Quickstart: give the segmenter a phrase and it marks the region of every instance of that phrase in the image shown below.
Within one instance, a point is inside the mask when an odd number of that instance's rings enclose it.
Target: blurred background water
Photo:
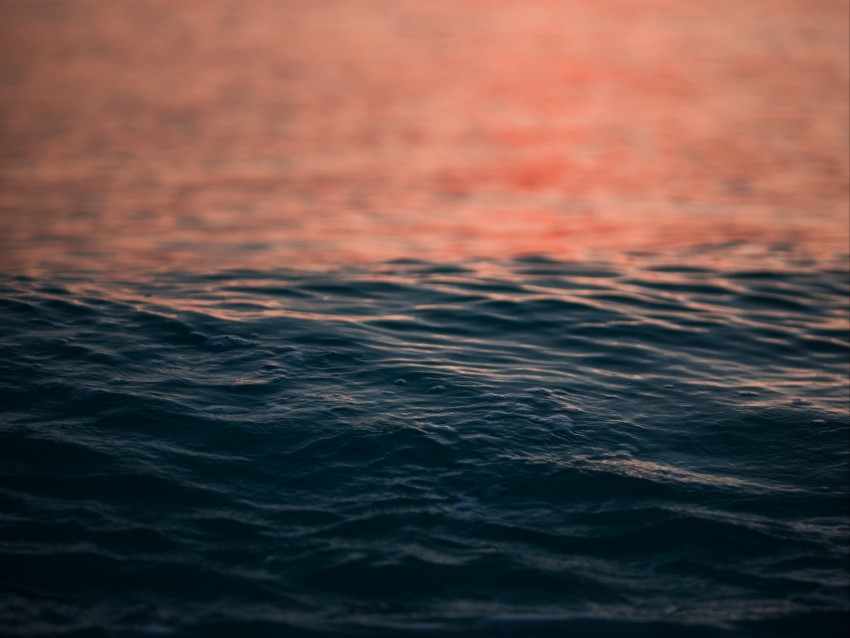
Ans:
[[[846,2],[517,1],[446,1],[4,0],[0,10],[0,636],[314,636],[346,635],[671,636],[844,636],[850,626],[850,467],[848,286],[848,19]]]
[[[504,3],[439,1],[188,1],[72,0],[0,2],[3,54],[0,58],[0,210],[2,263],[8,268],[275,267],[283,263],[321,266],[407,257],[438,260],[548,253],[560,258],[617,257],[625,250],[656,250],[714,241],[804,242],[820,255],[846,250],[848,167],[848,29],[845,3],[833,0],[800,3],[789,0],[715,3],[540,0]]]

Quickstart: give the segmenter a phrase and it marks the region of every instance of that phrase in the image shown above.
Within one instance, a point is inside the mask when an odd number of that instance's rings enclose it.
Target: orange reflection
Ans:
[[[790,243],[816,258],[846,252],[848,168],[848,25],[845,2],[781,0],[719,3],[535,0],[511,3],[399,0],[391,2],[186,0],[181,2],[118,0],[71,0],[60,3],[0,3],[0,248],[2,269],[325,266],[402,257],[441,260],[543,253],[559,258],[621,259],[628,251],[666,251],[714,242]]]

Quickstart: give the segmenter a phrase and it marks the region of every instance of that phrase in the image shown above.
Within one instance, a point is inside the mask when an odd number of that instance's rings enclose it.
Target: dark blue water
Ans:
[[[210,274],[4,276],[0,281],[2,423],[0,433],[0,634],[13,636],[844,636],[850,616],[847,269],[800,262],[766,268],[665,266],[654,262],[579,264],[533,259],[437,264],[409,261],[332,272],[234,271]]]

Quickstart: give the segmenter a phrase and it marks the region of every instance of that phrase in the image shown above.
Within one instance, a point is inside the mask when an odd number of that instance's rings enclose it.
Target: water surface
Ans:
[[[747,638],[847,635],[850,623],[850,421],[848,417],[848,27],[846,3],[832,0],[604,1],[290,0],[7,0],[0,10],[0,636],[82,638],[280,636],[643,636]]]
[[[530,258],[445,264],[412,261],[319,273],[294,270],[167,274],[129,281],[103,277],[3,278],[3,424],[2,619],[30,635],[578,635],[762,636],[841,635],[848,620],[848,403],[847,271],[796,263],[781,271],[712,269],[648,263],[634,267]]]

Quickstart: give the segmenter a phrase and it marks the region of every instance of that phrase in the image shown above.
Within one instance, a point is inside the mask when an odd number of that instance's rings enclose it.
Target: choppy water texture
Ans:
[[[233,271],[212,275],[164,274],[125,282],[105,275],[2,278],[2,498],[0,627],[29,636],[296,636],[300,635],[751,636],[843,635],[848,623],[848,396],[847,271],[801,262],[767,270],[671,266],[647,260],[629,267],[531,258],[436,265],[412,260],[331,272]]]

